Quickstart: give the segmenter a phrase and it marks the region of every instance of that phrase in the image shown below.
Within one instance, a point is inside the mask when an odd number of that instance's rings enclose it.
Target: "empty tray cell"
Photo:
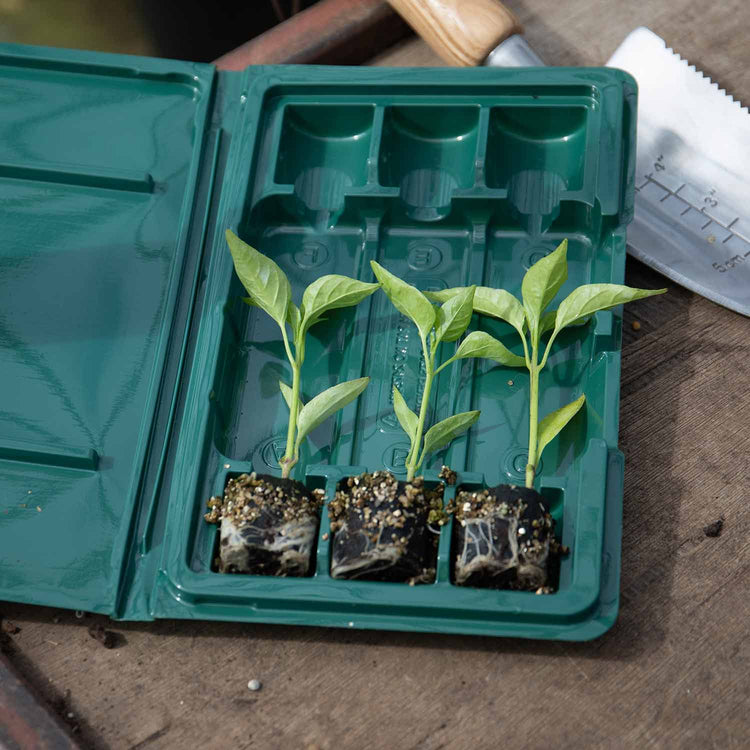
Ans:
[[[456,189],[472,187],[474,183],[476,151],[480,108],[476,106],[416,106],[392,106],[386,110],[379,159],[379,177],[381,185],[400,188],[400,195],[410,218],[421,221],[435,221],[449,215],[452,195]]]
[[[349,187],[366,185],[374,109],[372,105],[317,105],[290,105],[285,108],[275,176],[275,182],[283,184],[293,184],[299,212],[315,225],[322,228],[333,226],[343,210],[345,192]]]
[[[582,189],[586,148],[587,112],[585,107],[538,107],[498,107],[491,110],[486,162],[486,182],[489,187],[507,189],[513,206],[524,219],[524,224],[528,231],[544,231],[557,215],[563,191],[572,191]]]

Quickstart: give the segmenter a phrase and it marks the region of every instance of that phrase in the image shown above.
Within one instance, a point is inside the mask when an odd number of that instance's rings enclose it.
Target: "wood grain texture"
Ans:
[[[522,33],[522,29],[513,13],[496,0],[389,0],[390,3],[428,45],[448,64],[460,66],[479,66],[498,44],[513,34]]]
[[[126,641],[110,651],[88,636],[87,626],[101,618],[76,619],[73,613],[6,604],[0,610],[23,628],[12,640],[11,661],[52,700],[70,691],[69,709],[81,718],[80,740],[95,748],[295,748],[343,750],[368,747],[425,750],[476,748],[722,748],[746,749],[750,732],[750,460],[750,321],[666,281],[657,273],[631,259],[626,281],[636,287],[669,287],[669,294],[628,305],[624,320],[620,444],[626,456],[621,611],[616,627],[595,642],[575,644],[196,622],[109,623]],[[750,50],[742,30],[750,27],[750,5],[738,0],[706,5],[684,0],[621,3],[616,0],[526,0],[510,3],[534,47],[549,61],[564,64],[602,64],[636,23],[647,25],[740,98],[750,103]],[[435,64],[435,55],[416,40],[379,61]],[[720,538],[705,537],[703,527],[723,515],[726,522]],[[262,691],[252,694],[245,685],[254,677],[264,682]]]

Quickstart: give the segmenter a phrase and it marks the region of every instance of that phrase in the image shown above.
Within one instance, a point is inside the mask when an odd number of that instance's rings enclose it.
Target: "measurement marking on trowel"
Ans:
[[[688,183],[683,183],[674,191],[653,177],[653,173],[644,175],[644,182],[635,189],[640,192],[650,184],[665,192],[658,200],[661,204],[673,197],[686,204],[686,208],[678,215],[683,218],[693,211],[699,212],[709,220],[699,228],[704,231],[713,223],[731,233],[721,241],[723,245],[735,237],[744,243],[749,241],[743,236],[732,229],[741,217],[737,216],[727,222],[716,218],[707,213],[706,208],[717,208],[720,202],[715,198],[716,190],[712,189],[708,191],[705,198],[707,206],[698,206],[678,194],[686,187]],[[693,189],[696,193],[701,191]]]
[[[663,213],[664,217],[675,222],[687,232],[705,241],[706,258],[714,271],[722,274],[731,271],[735,273],[741,268],[750,266],[750,235],[741,216],[731,214],[721,202],[716,188],[700,189],[689,183],[681,183],[666,171],[663,163],[654,166],[666,182],[670,182],[675,189],[669,187],[654,177],[655,172],[643,174],[643,183],[636,189],[643,199]]]
[[[731,233],[722,241],[722,245],[728,241],[733,237],[736,236],[733,232],[731,232],[731,228],[736,224],[739,219],[739,217],[737,217],[725,228],[730,231]]]

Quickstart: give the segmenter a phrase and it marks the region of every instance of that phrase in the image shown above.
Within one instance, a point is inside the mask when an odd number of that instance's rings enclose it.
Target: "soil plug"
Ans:
[[[560,304],[557,310],[546,310],[567,279],[567,239],[553,252],[530,267],[522,280],[522,303],[506,290],[476,287],[473,297],[473,311],[505,321],[517,331],[523,344],[524,356],[516,363],[504,363],[514,366],[526,366],[530,375],[529,435],[525,488],[503,485],[479,492],[460,492],[456,498],[455,579],[457,584],[538,590],[547,584],[547,563],[550,551],[557,548],[553,533],[554,524],[543,498],[533,487],[542,452],[584,405],[585,394],[543,418],[539,418],[539,392],[540,374],[546,364],[553,345],[560,332],[567,327],[585,324],[595,312],[610,309],[627,302],[666,292],[666,290],[642,290],[609,283],[587,284],[574,289]],[[445,302],[465,294],[465,288],[454,288],[430,294],[430,299]],[[549,333],[546,346],[542,338]]]
[[[261,309],[278,323],[292,374],[291,386],[283,382],[279,383],[281,393],[289,409],[286,449],[280,462],[281,478],[253,473],[240,475],[229,480],[223,496],[210,498],[206,521],[221,524],[219,570],[225,572],[302,576],[308,574],[323,497],[322,490],[309,491],[302,482],[290,478],[290,473],[299,460],[301,445],[311,431],[362,393],[370,380],[366,377],[336,384],[303,404],[301,393],[301,376],[307,332],[329,311],[358,304],[378,288],[380,284],[363,282],[340,275],[324,275],[306,287],[299,308],[291,300],[291,286],[284,272],[275,262],[250,246],[228,230],[226,236],[237,274],[249,296],[243,300],[249,305]]]

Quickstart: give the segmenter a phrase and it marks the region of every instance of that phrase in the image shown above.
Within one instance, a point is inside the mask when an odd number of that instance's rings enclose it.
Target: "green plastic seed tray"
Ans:
[[[558,298],[580,283],[624,281],[625,227],[632,216],[636,86],[628,75],[613,69],[408,69],[271,66],[220,74],[211,65],[7,45],[0,46],[0,184],[3,227],[0,324],[2,404],[0,411],[0,599],[105,613],[120,619],[190,618],[579,640],[596,637],[613,625],[618,608],[623,460],[617,448],[621,328],[620,311],[600,312],[591,324],[564,332],[542,376],[542,414],[586,393],[587,405],[545,453],[538,482],[569,553],[562,560],[555,594],[458,587],[451,582],[451,522],[441,529],[434,583],[417,585],[332,579],[328,514],[323,511],[311,576],[299,578],[214,573],[218,528],[203,521],[207,498],[222,491],[229,476],[252,471],[278,473],[287,416],[277,385],[288,369],[274,321],[247,305],[223,235],[228,227],[275,260],[290,278],[297,303],[303,287],[322,274],[334,272],[372,281],[371,259],[424,291],[477,283],[518,293],[525,269],[568,237],[569,277]],[[363,395],[313,432],[293,475],[332,498],[337,482],[357,472],[385,468],[402,477],[408,445],[392,411],[392,386],[414,404],[423,375],[416,330],[379,292],[355,308],[334,311],[310,333],[303,377],[313,394],[339,381],[369,375],[373,381]],[[430,421],[470,409],[481,409],[480,422],[424,467],[429,482],[445,462],[458,472],[458,484],[468,488],[523,482],[527,444],[528,375],[484,360],[466,360],[437,379]],[[519,350],[506,324],[481,317],[474,323]]]

